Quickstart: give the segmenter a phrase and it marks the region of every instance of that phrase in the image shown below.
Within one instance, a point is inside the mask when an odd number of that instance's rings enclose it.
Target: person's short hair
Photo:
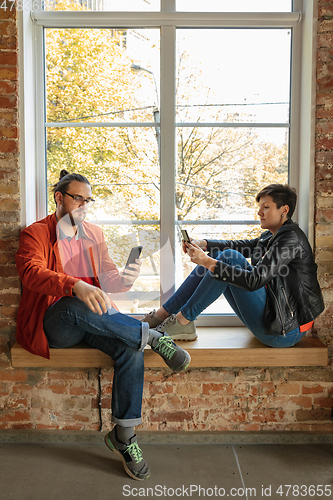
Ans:
[[[295,189],[291,187],[287,184],[272,183],[261,190],[256,196],[256,201],[258,204],[261,197],[268,196],[272,198],[278,209],[285,205],[289,205],[289,211],[286,218],[290,219],[295,211],[297,200],[297,194]]]
[[[54,197],[54,201],[56,202],[55,198],[55,194],[56,192],[60,192],[63,194],[67,191],[71,182],[76,181],[88,184],[90,187],[90,183],[88,179],[84,176],[80,174],[74,173],[70,173],[66,170],[64,169],[60,171],[59,181],[55,184],[53,185],[52,189]]]

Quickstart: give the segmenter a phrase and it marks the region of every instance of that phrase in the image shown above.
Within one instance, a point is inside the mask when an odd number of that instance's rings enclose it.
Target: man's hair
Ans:
[[[260,191],[256,196],[256,202],[259,203],[260,198],[266,196],[270,196],[276,204],[278,209],[285,205],[289,205],[289,211],[286,218],[290,219],[294,213],[297,201],[297,194],[295,189],[291,187],[287,184],[283,185],[283,184],[274,183],[267,186]]]
[[[67,191],[71,182],[76,181],[84,183],[90,185],[90,183],[88,179],[84,176],[80,174],[74,173],[69,173],[67,170],[63,169],[60,173],[59,180],[55,185],[54,183],[52,190],[53,190],[54,200],[56,202],[55,198],[55,194],[56,192],[60,192],[63,194]]]

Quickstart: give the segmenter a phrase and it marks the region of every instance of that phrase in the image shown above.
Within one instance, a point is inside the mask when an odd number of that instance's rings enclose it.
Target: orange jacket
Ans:
[[[43,219],[32,224],[21,232],[19,249],[16,255],[16,264],[22,283],[22,294],[17,317],[17,341],[28,351],[46,358],[50,358],[48,342],[43,329],[43,318],[46,311],[56,297],[73,296],[72,289],[78,279],[64,274],[57,242],[57,221],[54,213]],[[126,291],[130,288],[124,286],[117,268],[109,256],[103,233],[99,227],[84,221],[82,225],[86,238],[82,238],[86,254],[90,260],[93,273],[94,284],[106,292],[119,292]]]

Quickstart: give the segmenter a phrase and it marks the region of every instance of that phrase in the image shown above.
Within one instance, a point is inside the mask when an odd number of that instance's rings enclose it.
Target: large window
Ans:
[[[159,306],[179,285],[192,269],[192,265],[180,250],[180,228],[186,228],[192,237],[228,239],[256,237],[260,232],[254,199],[259,189],[270,182],[287,182],[297,178],[298,164],[299,90],[296,54],[300,40],[300,14],[292,11],[291,1],[233,1],[235,12],[230,12],[230,2],[205,1],[185,0],[79,1],[44,1],[42,10],[35,12],[38,71],[37,92],[39,115],[39,145],[38,170],[43,173],[45,198],[41,200],[40,214],[55,211],[50,187],[57,181],[61,168],[82,173],[90,179],[96,201],[88,219],[102,226],[114,261],[121,268],[125,263],[130,247],[140,244],[144,247],[142,273],[131,291],[115,298],[123,312],[143,312]],[[206,311],[201,320],[208,323],[216,317],[219,322],[232,317],[232,312],[223,297]]]

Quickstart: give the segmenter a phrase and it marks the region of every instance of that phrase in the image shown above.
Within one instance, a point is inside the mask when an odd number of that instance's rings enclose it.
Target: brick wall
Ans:
[[[19,204],[19,185],[17,101],[18,97],[17,36],[15,13],[10,15],[0,10],[0,272],[0,429],[17,429],[21,428],[48,429],[97,430],[99,425],[97,397],[98,389],[98,370],[65,369],[59,370],[29,369],[13,369],[10,365],[7,343],[15,339],[15,314],[19,297],[19,282],[15,271],[14,260],[18,239],[20,209]],[[185,374],[170,374],[169,370],[147,370],[146,374],[143,404],[144,430],[190,430],[233,431],[284,430],[333,431],[332,419],[333,373],[330,367],[307,368],[194,369]],[[320,278],[327,306],[325,313],[316,321],[316,333],[332,345],[333,291],[332,262],[333,250],[333,181],[332,176],[333,154],[333,3],[321,0],[319,4],[319,23],[317,87],[316,180],[316,250]],[[110,393],[112,385],[112,369],[102,371],[102,401],[104,429],[110,426]]]
[[[20,284],[16,272],[14,259],[18,243],[20,220],[19,165],[18,142],[18,86],[17,45],[16,12],[0,9],[0,332],[0,369],[8,367],[9,360],[7,354],[8,342],[15,334],[15,320],[16,310],[20,295]]]

